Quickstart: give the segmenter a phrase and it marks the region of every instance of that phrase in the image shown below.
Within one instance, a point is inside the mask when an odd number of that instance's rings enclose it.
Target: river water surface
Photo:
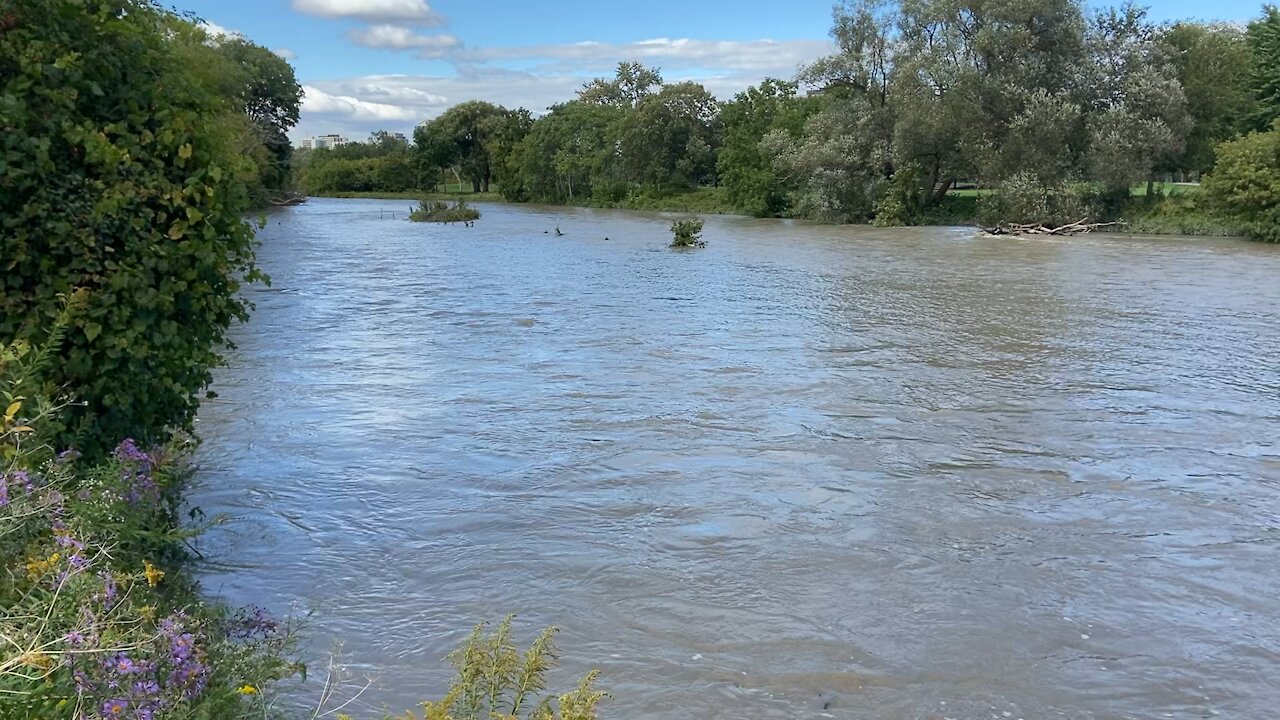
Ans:
[[[606,718],[1263,718],[1280,704],[1280,248],[1228,240],[979,238],[972,230],[836,228],[737,218],[708,219],[705,251],[668,251],[667,219],[644,213],[488,206],[475,228],[405,223],[407,201],[318,200],[270,215],[259,257],[274,284],[250,291],[258,309],[202,412],[199,506],[235,518],[208,536],[206,585],[235,602],[312,612],[307,648],[319,656],[338,641],[354,673],[377,676],[362,707],[402,711],[443,693],[452,671],[442,660],[475,622],[517,612],[520,640],[554,623],[565,658],[556,686],[593,667],[602,669]]]

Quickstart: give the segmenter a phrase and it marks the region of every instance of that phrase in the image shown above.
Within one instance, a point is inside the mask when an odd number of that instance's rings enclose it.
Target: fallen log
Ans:
[[[288,193],[268,199],[269,203],[274,206],[292,206],[301,204],[306,202],[307,198],[303,195],[295,193]]]
[[[1015,235],[1071,236],[1090,233],[1100,229],[1126,225],[1125,221],[1119,221],[1100,223],[1088,223],[1086,218],[1079,221],[1056,227],[1040,224],[1003,223],[994,227],[978,226],[987,234],[996,236]]]

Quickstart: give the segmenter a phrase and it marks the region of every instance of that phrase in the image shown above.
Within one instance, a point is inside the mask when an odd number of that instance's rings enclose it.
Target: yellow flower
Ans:
[[[257,694],[258,692],[257,688],[250,684],[246,684],[238,689],[238,692],[243,695],[250,695]]]
[[[144,561],[144,574],[149,586],[155,587],[165,575],[165,572],[157,568],[149,561]]]
[[[23,654],[18,660],[25,665],[32,667],[46,670],[52,667],[53,662],[50,656],[46,653],[39,651],[32,651]]]

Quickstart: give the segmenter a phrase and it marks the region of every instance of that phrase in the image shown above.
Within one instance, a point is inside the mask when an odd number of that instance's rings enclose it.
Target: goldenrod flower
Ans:
[[[149,586],[155,587],[165,575],[165,572],[157,568],[149,561],[144,561],[144,574]]]
[[[252,695],[258,693],[258,689],[250,684],[246,684],[238,689],[238,692],[243,695]]]
[[[46,670],[53,666],[53,660],[48,654],[40,651],[32,651],[25,653],[19,657],[19,662],[30,667]]]

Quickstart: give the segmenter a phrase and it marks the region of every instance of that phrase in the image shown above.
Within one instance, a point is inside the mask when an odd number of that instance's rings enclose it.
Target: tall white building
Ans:
[[[328,134],[319,136],[305,138],[302,142],[302,148],[308,149],[335,148],[349,143],[350,141],[346,138],[337,134]]]

